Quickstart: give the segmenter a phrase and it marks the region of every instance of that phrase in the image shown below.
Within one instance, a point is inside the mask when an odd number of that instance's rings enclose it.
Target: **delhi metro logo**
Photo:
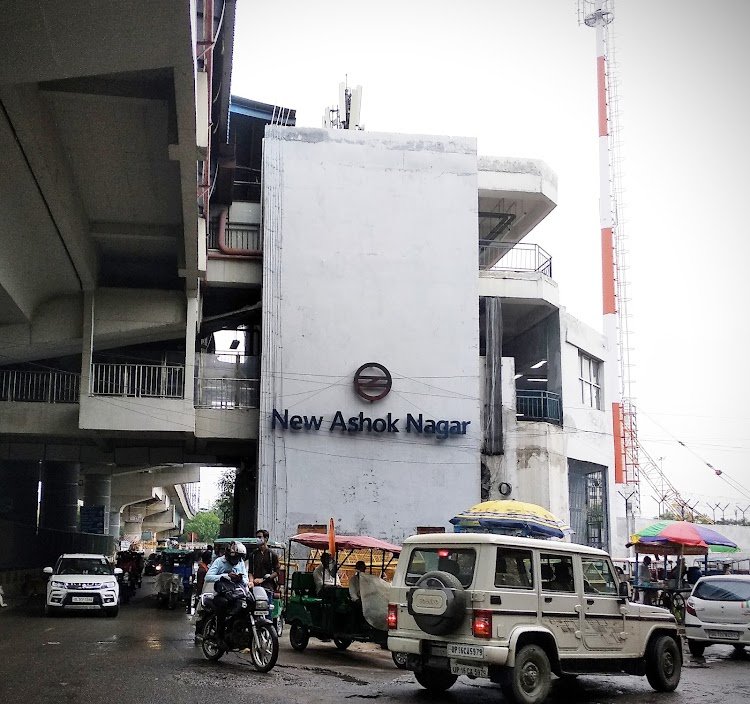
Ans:
[[[356,370],[353,380],[354,391],[362,398],[367,401],[373,402],[383,398],[390,392],[392,385],[392,378],[390,372],[381,364],[374,362],[370,362],[364,364]]]

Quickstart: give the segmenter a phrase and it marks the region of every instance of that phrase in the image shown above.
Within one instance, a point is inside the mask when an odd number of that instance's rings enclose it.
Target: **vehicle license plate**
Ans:
[[[740,632],[734,631],[706,630],[706,632],[709,638],[731,640],[739,640],[740,636]]]
[[[485,647],[454,643],[447,643],[447,655],[450,657],[465,657],[477,659],[484,659],[484,648]]]
[[[476,677],[488,677],[488,665],[472,665],[460,662],[450,661],[450,667],[451,673],[455,675],[466,675]]]
[[[95,597],[89,596],[72,596],[72,603],[93,603]]]

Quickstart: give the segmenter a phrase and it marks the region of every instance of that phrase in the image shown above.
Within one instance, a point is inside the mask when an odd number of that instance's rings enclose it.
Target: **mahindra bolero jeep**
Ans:
[[[561,678],[590,673],[626,673],[645,676],[656,691],[673,691],[679,683],[682,663],[681,641],[673,615],[664,609],[632,603],[627,599],[628,585],[618,581],[609,555],[604,551],[571,543],[486,534],[457,533],[412,536],[405,541],[394,577],[388,612],[388,647],[399,666],[413,671],[420,685],[434,692],[448,690],[460,675],[488,679],[500,685],[506,698],[524,704],[543,703],[549,692],[553,673]]]

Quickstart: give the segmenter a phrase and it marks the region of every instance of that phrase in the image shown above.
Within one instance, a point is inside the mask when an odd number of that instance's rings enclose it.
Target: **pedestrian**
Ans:
[[[647,555],[645,555],[639,567],[638,578],[638,585],[643,588],[642,604],[651,605],[653,602],[653,592],[647,588],[651,586],[652,579],[650,566],[651,564],[651,558]]]
[[[360,584],[360,575],[366,571],[366,565],[364,561],[360,560],[355,563],[355,572],[349,580],[349,592],[351,600],[356,602],[361,599]]]
[[[0,607],[6,607],[9,605],[5,602],[4,597],[4,591],[2,586],[0,584]]]
[[[280,565],[278,555],[270,550],[268,546],[269,532],[264,529],[259,529],[256,533],[256,538],[258,541],[258,547],[251,553],[249,561],[249,571],[252,575],[254,585],[263,587],[269,594],[269,599],[272,604],[273,599],[273,595],[277,588]]]

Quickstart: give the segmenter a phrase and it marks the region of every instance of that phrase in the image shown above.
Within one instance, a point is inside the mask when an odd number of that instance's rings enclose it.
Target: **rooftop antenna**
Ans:
[[[352,89],[348,88],[348,74],[345,82],[339,83],[339,101],[338,106],[328,107],[324,110],[322,124],[324,128],[335,129],[364,130],[364,125],[360,123],[361,115],[362,88],[361,84]]]

